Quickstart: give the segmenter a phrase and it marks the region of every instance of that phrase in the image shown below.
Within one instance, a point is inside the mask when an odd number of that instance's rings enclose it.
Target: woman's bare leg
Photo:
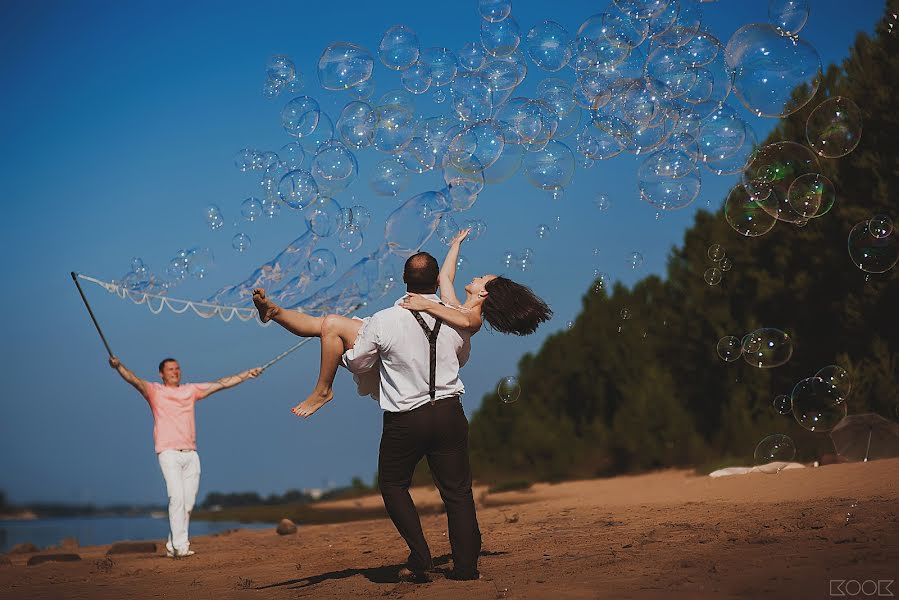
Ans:
[[[331,400],[333,396],[332,386],[343,353],[352,347],[363,322],[338,315],[329,315],[323,318],[321,329],[321,361],[319,378],[314,390],[306,399],[291,410],[295,415],[307,418]]]
[[[268,297],[264,289],[256,288],[253,293],[252,299],[259,313],[260,320],[264,323],[272,319],[293,334],[304,337],[317,337],[321,335],[323,317],[316,317],[292,310],[284,310]]]

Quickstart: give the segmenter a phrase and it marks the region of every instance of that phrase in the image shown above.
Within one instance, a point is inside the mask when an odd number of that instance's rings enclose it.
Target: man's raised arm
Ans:
[[[147,382],[144,380],[138,377],[121,363],[118,358],[114,356],[110,356],[109,361],[109,365],[118,372],[122,378],[140,392],[142,396],[146,397],[147,393]]]
[[[210,383],[204,385],[200,384],[200,389],[197,395],[197,400],[203,399],[216,392],[233,387],[249,379],[258,377],[263,370],[259,367],[255,367],[236,374],[222,378]]]

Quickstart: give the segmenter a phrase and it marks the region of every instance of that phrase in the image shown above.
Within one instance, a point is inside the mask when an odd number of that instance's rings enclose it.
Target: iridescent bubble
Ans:
[[[511,55],[517,48],[520,42],[521,35],[519,26],[515,18],[510,16],[498,22],[482,21],[480,31],[481,29],[480,37],[482,45],[487,53],[495,57],[503,57]]]
[[[210,204],[205,209],[204,216],[208,226],[213,230],[221,228],[224,224],[224,220],[218,205]]]
[[[611,201],[606,194],[602,193],[597,193],[594,198],[594,203],[597,208],[601,211],[605,211],[609,209],[611,205]]]
[[[796,36],[806,23],[810,12],[809,5],[807,0],[769,0],[768,5],[768,13],[770,22],[785,36]]]
[[[487,78],[481,73],[464,72],[458,75],[450,85],[453,108],[460,119],[471,122],[489,119],[492,113],[493,105],[492,101],[493,95]]]
[[[403,150],[397,154],[397,158],[408,171],[415,173],[423,173],[434,168],[436,164],[436,158],[430,148],[426,140],[420,137],[413,137]]]
[[[711,244],[708,249],[707,254],[710,259],[716,262],[720,261],[726,256],[726,252],[724,248],[719,244]]]
[[[727,362],[733,362],[739,359],[742,354],[742,347],[740,339],[734,336],[724,336],[718,342],[716,348],[718,354],[721,359]]]
[[[821,156],[828,158],[836,158],[844,156],[853,151],[860,142],[863,126],[861,111],[855,102],[848,98],[840,96],[835,96],[821,102],[809,115],[806,125],[806,137],[810,147]]]
[[[829,212],[835,202],[835,189],[833,183],[823,175],[816,173],[807,173],[796,178],[790,185],[787,194],[789,204],[793,211],[806,218],[820,217]]]
[[[721,282],[722,278],[722,272],[720,268],[716,267],[712,267],[707,269],[704,273],[703,277],[706,283],[711,286],[717,285]]]
[[[243,201],[241,208],[241,213],[245,220],[252,222],[262,216],[263,212],[262,203],[256,198],[250,197]]]
[[[370,211],[366,207],[359,205],[351,207],[352,216],[350,224],[363,231],[370,224],[372,216]]]
[[[544,20],[532,28],[528,33],[526,39],[527,52],[530,58],[542,69],[552,72],[558,71],[565,67],[572,57],[572,39],[567,30],[557,22],[549,20]]]
[[[817,377],[811,377],[798,382],[792,392],[791,397],[792,413],[797,422],[807,430],[815,432],[828,432],[847,415],[847,403],[840,397],[836,388]]]
[[[791,400],[789,396],[781,394],[775,397],[772,404],[774,408],[779,414],[784,415],[789,414],[792,410]]]
[[[871,235],[874,237],[879,239],[888,237],[893,231],[893,223],[889,216],[882,214],[876,215],[870,219],[868,228]]]
[[[408,172],[401,162],[396,159],[388,159],[378,163],[375,167],[374,171],[369,182],[371,188],[377,195],[384,196],[393,197],[404,191],[409,182],[409,176]]]
[[[542,150],[535,152],[528,152],[524,158],[523,165],[526,177],[530,183],[536,187],[554,192],[563,190],[570,182],[575,170],[575,161],[574,156],[569,147],[563,143],[556,140],[550,140]]]
[[[742,344],[743,350],[743,357],[749,364],[758,368],[773,368],[785,364],[791,357],[793,353],[793,345],[790,336],[783,331],[773,328],[760,328],[745,336]]]
[[[851,390],[851,379],[847,371],[841,367],[836,365],[829,365],[819,370],[815,375],[815,377],[821,378],[824,382],[834,387],[836,391],[837,396],[844,400],[848,397]]]
[[[467,127],[454,137],[449,147],[448,154],[450,160],[455,167],[464,172],[480,172],[494,164],[502,153],[504,146],[504,137],[501,127],[495,122],[490,120],[476,123]]]
[[[728,223],[737,233],[749,237],[756,237],[768,233],[776,223],[777,219],[764,210],[747,192],[745,186],[739,185],[732,188],[724,205],[724,215]]]
[[[243,233],[237,233],[232,239],[232,248],[239,252],[244,252],[249,249],[251,244],[251,240],[249,236]]]
[[[378,115],[370,105],[361,101],[354,101],[347,104],[343,109],[336,125],[336,129],[341,140],[349,146],[355,148],[363,148],[372,144],[378,119]]]
[[[359,249],[363,243],[363,235],[360,229],[354,226],[350,226],[341,230],[338,235],[338,243],[340,247],[349,253],[351,253]]]
[[[409,143],[413,136],[414,114],[401,106],[392,104],[379,107],[376,109],[378,120],[375,128],[373,146],[378,150],[386,153],[397,153],[404,149]]]
[[[473,206],[485,184],[484,174],[480,171],[462,171],[450,162],[444,169],[444,180],[447,185],[446,193],[453,210],[458,211],[467,210]]]
[[[685,152],[674,150],[664,150],[646,157],[638,169],[638,183],[641,199],[663,210],[675,210],[686,207],[698,196],[701,188],[701,179],[700,172]]]
[[[425,92],[430,88],[432,81],[432,72],[430,66],[418,61],[402,72],[401,77],[401,83],[405,89],[415,94],[421,94]]]
[[[310,254],[307,264],[307,267],[314,280],[319,280],[331,276],[336,270],[337,260],[333,253],[327,249],[317,249]]]
[[[871,233],[870,222],[866,220],[854,225],[848,237],[848,249],[850,257],[855,265],[860,269],[868,273],[883,273],[893,268],[899,259],[899,242],[897,242],[897,236],[892,233],[884,237],[876,237]]]
[[[338,230],[340,226],[341,208],[337,202],[331,198],[324,196],[319,196],[303,211],[307,226],[314,234],[320,237],[328,237]]]
[[[626,261],[629,268],[634,270],[643,265],[644,259],[643,255],[639,252],[631,252],[628,256]]]
[[[515,402],[519,399],[521,391],[520,385],[517,376],[506,376],[501,379],[497,387],[497,393],[501,400],[506,404]]]
[[[239,171],[246,172],[254,169],[256,158],[258,154],[256,150],[246,148],[241,150],[235,155],[234,162]]]
[[[484,20],[492,22],[498,22],[507,18],[511,12],[511,0],[478,0],[478,12]]]
[[[321,114],[318,102],[314,99],[308,96],[299,96],[286,104],[281,113],[281,122],[283,127],[289,134],[300,138],[310,135],[317,127]]]
[[[759,442],[755,450],[754,455],[756,465],[760,467],[759,470],[765,473],[772,474],[781,471],[784,465],[770,465],[770,463],[787,463],[792,461],[795,457],[796,449],[792,439],[785,435],[781,434],[776,434],[768,436]]]
[[[760,116],[781,118],[795,112],[807,104],[817,91],[822,77],[820,59],[816,49],[807,42],[796,37],[783,36],[776,27],[768,24],[756,23],[744,26],[731,37],[726,46],[726,63],[734,73],[734,90],[747,109]]]
[[[789,189],[796,179],[803,175],[821,173],[820,164],[815,153],[805,146],[792,142],[778,142],[757,148],[743,173],[743,180],[746,187],[761,208],[779,220],[795,223],[808,219],[795,211],[789,201]]]
[[[319,194],[319,190],[316,182],[310,172],[299,169],[285,174],[278,184],[278,195],[287,205],[294,209],[303,209],[311,203]]]
[[[372,73],[374,61],[368,50],[361,46],[347,42],[334,42],[325,49],[318,62],[318,76],[321,86],[326,89],[334,91],[345,90],[360,84],[369,79]]]
[[[312,173],[321,194],[334,194],[346,188],[354,181],[358,171],[358,165],[354,154],[342,143],[336,140],[332,140],[321,145],[312,161]]]
[[[418,60],[420,49],[418,37],[412,29],[403,25],[396,25],[387,30],[382,37],[379,47],[379,56],[383,64],[391,69],[398,70],[406,69]]]

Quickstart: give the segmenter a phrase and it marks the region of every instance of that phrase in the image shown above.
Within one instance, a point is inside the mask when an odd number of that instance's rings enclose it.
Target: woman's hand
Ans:
[[[465,228],[458,231],[451,240],[450,245],[460,245],[466,238],[470,232],[471,228]]]
[[[424,298],[418,294],[409,292],[403,299],[400,304],[400,307],[414,311],[426,311],[436,303],[431,300]]]

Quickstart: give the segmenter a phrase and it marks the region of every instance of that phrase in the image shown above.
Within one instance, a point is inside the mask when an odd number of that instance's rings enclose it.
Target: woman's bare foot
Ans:
[[[307,399],[291,409],[294,414],[301,417],[307,418],[313,414],[333,398],[333,390],[329,390],[324,394],[314,391]]]
[[[266,296],[266,291],[262,288],[257,288],[253,290],[252,300],[259,314],[260,321],[264,323],[269,321],[276,316],[280,309],[280,307],[273,302]]]

